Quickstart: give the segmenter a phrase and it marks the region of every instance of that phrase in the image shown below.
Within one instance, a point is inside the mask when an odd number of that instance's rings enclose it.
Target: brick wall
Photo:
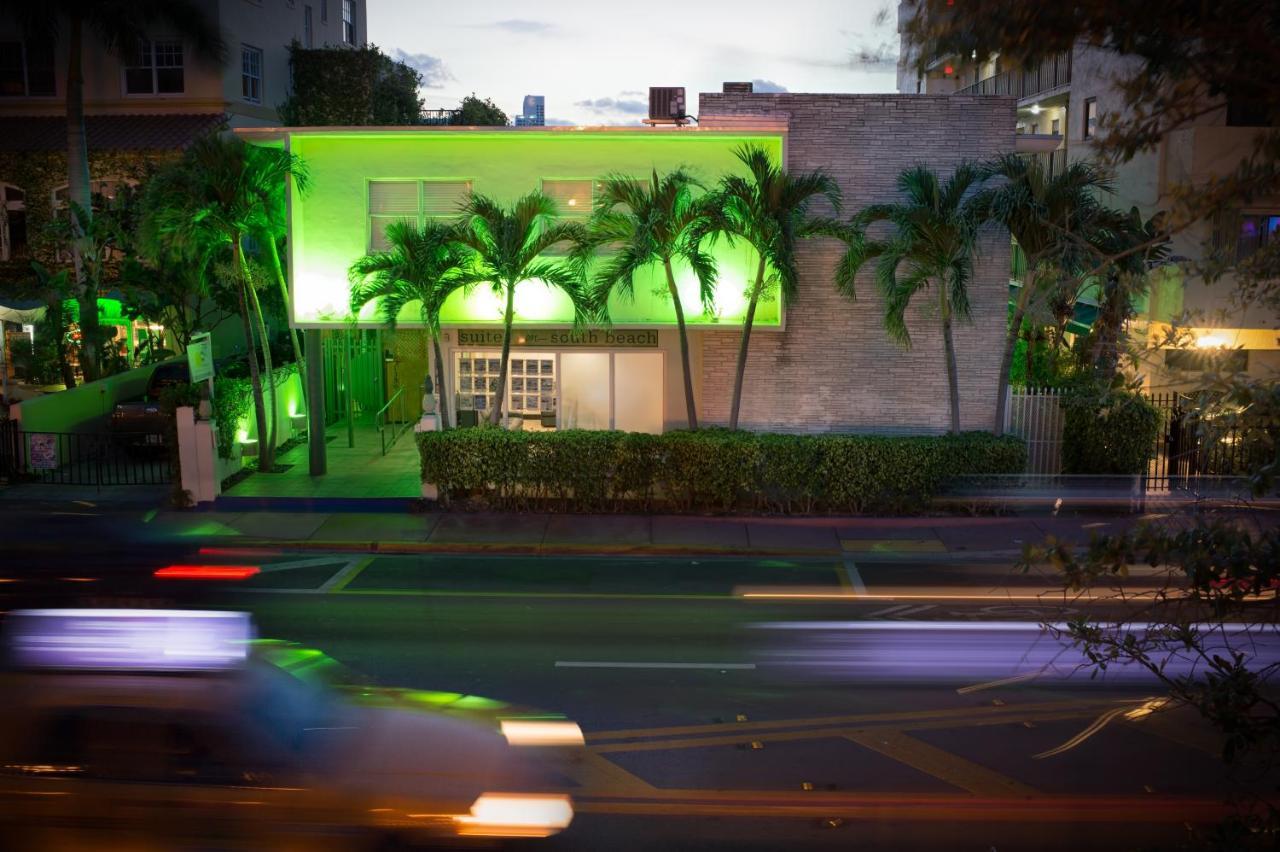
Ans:
[[[914,345],[908,352],[888,338],[882,327],[883,305],[875,289],[870,265],[858,277],[856,302],[836,295],[832,284],[842,245],[832,239],[804,241],[799,251],[799,300],[787,307],[785,331],[752,333],[740,421],[743,427],[808,432],[833,431],[935,432],[945,430],[949,419],[947,385],[940,324],[924,299],[907,314]],[[923,162],[944,177],[963,159],[980,159],[1014,148],[1014,101],[995,97],[810,94],[704,94],[700,94],[700,127],[730,127],[744,116],[788,117],[787,168],[794,171],[822,168],[840,182],[847,215],[871,203],[896,200],[895,178],[903,168]],[[955,327],[963,428],[991,429],[1001,341],[1006,323],[1009,246],[1007,233],[993,228],[983,235],[970,293],[973,322]],[[737,332],[702,332],[703,375],[700,417],[707,423],[727,422],[739,336]]]

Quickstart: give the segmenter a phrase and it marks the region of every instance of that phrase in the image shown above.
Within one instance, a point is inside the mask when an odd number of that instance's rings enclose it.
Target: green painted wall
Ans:
[[[425,132],[295,131],[290,138],[291,150],[306,161],[313,183],[306,197],[290,199],[294,324],[311,327],[337,326],[349,319],[347,269],[367,246],[367,181],[420,178],[472,180],[473,190],[507,203],[540,186],[543,178],[597,178],[613,172],[642,177],[684,165],[710,185],[726,172],[745,172],[732,151],[748,141],[765,145],[782,159],[781,134],[628,131],[489,132],[468,130]],[[677,271],[683,306],[690,324],[737,326],[745,309],[744,289],[755,268],[755,253],[740,243],[733,249],[722,243],[714,249],[720,274],[714,315],[704,315],[698,302],[696,280],[687,268]],[[634,302],[613,298],[609,307],[615,325],[672,326],[676,317],[659,267],[637,278]],[[532,280],[516,288],[516,322],[523,324],[567,325],[573,318],[567,298]],[[467,296],[456,293],[444,307],[442,318],[446,324],[470,325],[500,324],[501,301],[480,287]],[[776,300],[758,305],[756,327],[781,326],[781,306]],[[407,324],[417,324],[416,303],[401,315]],[[362,324],[375,325],[376,305],[361,316]]]

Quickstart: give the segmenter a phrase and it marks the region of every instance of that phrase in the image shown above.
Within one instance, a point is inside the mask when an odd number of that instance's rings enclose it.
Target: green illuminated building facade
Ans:
[[[384,227],[393,220],[451,217],[471,190],[508,203],[536,188],[555,198],[564,217],[586,219],[598,181],[606,175],[647,176],[684,166],[708,185],[744,169],[732,152],[745,143],[764,145],[789,169],[824,169],[841,183],[847,212],[894,197],[897,173],[922,161],[943,172],[962,159],[977,159],[1013,149],[1011,106],[997,99],[918,98],[877,95],[715,94],[701,96],[698,126],[675,128],[312,128],[238,130],[252,143],[284,145],[305,160],[312,179],[307,195],[290,194],[289,267],[293,322],[316,344],[377,334],[385,372],[380,398],[388,401],[399,388],[417,403],[429,356],[415,303],[405,307],[396,333],[380,331],[374,305],[356,318],[348,316],[348,268],[357,257],[382,245]],[[634,300],[610,300],[611,327],[569,336],[573,317],[568,298],[534,280],[516,289],[512,363],[506,388],[495,388],[501,337],[501,303],[485,288],[452,295],[441,313],[450,411],[462,425],[481,419],[500,392],[520,429],[609,428],[654,432],[682,427],[686,420],[674,310],[658,268],[636,282]],[[742,424],[748,428],[787,431],[943,431],[948,420],[941,341],[923,329],[935,326],[922,306],[910,352],[889,340],[882,327],[882,309],[869,273],[855,302],[836,295],[831,280],[843,247],[832,239],[806,241],[800,251],[800,297],[794,305],[764,300],[757,309],[743,397]],[[747,286],[757,262],[753,251],[740,242],[713,247],[719,275],[714,310],[703,312],[692,271],[676,269],[687,321],[699,418],[706,423],[725,422]],[[1008,240],[995,233],[985,242],[972,292],[974,323],[957,332],[966,428],[989,428],[1007,284]],[[332,371],[338,359],[325,356],[315,368]]]

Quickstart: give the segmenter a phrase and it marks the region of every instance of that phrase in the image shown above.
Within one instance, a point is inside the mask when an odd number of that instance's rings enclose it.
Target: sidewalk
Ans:
[[[481,514],[447,513],[409,514],[251,512],[161,512],[149,519],[149,535],[170,539],[212,539],[227,549],[268,547],[280,549],[391,553],[472,553],[662,555],[778,555],[855,559],[860,562],[922,560],[943,562],[1017,558],[1025,544],[1042,542],[1050,535],[1077,546],[1087,544],[1092,534],[1118,533],[1140,522],[1143,516],[851,518],[847,517],[769,518],[608,515]]]

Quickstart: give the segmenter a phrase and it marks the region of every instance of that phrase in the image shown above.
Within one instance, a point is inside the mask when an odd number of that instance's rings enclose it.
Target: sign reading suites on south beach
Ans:
[[[588,347],[601,348],[658,348],[658,331],[653,329],[592,329],[588,330],[558,329],[512,329],[511,346],[542,348]],[[501,347],[503,340],[503,329],[457,329],[457,342],[459,346],[476,347]]]

